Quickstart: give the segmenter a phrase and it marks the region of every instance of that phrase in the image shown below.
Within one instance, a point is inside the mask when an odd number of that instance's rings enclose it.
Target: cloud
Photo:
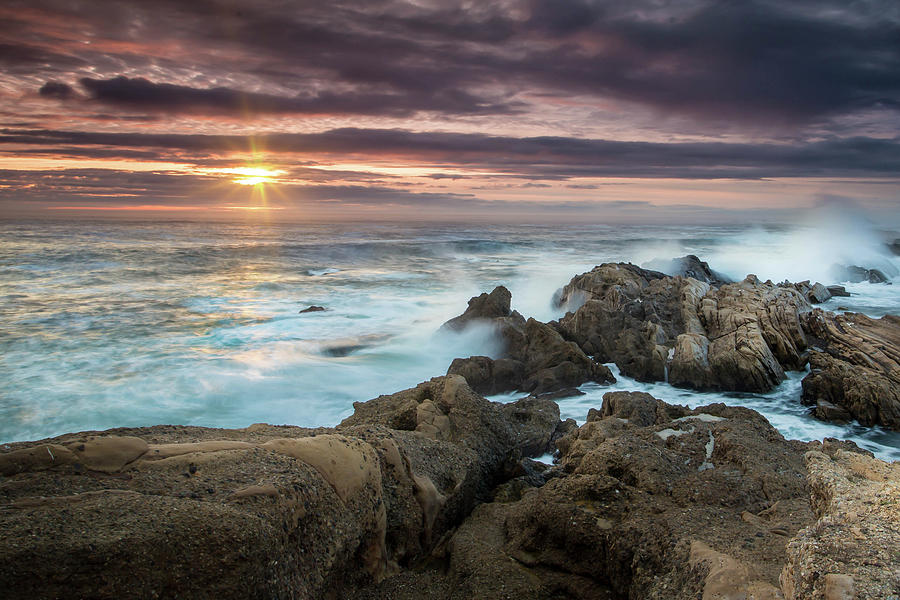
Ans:
[[[208,111],[240,117],[264,114],[357,114],[404,117],[423,110],[457,116],[550,110],[545,99],[579,97],[586,103],[636,105],[722,127],[790,126],[795,128],[873,109],[894,115],[900,105],[900,10],[892,0],[863,0],[850,4],[837,0],[747,1],[687,0],[681,2],[589,0],[485,0],[476,6],[460,2],[416,3],[386,0],[294,4],[288,11],[277,0],[265,0],[239,8],[227,1],[143,3],[137,0],[72,6],[52,0],[37,0],[29,13],[6,12],[9,43],[0,49],[4,62],[23,68],[78,72],[96,100],[119,107],[199,114]],[[61,24],[69,22],[90,37],[92,44],[73,44]]]
[[[314,157],[356,155],[382,160],[386,158],[422,165],[433,164],[474,168],[537,180],[594,177],[672,178],[679,179],[754,179],[784,177],[896,177],[900,170],[900,140],[863,137],[827,140],[802,144],[693,142],[669,143],[633,142],[546,136],[516,138],[505,136],[379,129],[340,128],[319,133],[302,134],[292,133],[252,136],[120,133],[0,129],[0,145],[63,146],[104,146],[134,149],[156,149],[160,152],[215,153],[253,147],[261,149],[275,157],[281,154]]]
[[[108,80],[85,78],[80,79],[81,85],[90,92],[92,99],[100,102],[145,110],[179,113],[210,114],[226,114],[248,117],[264,114],[338,114],[345,113],[383,115],[398,117],[408,116],[420,110],[444,112],[456,114],[497,114],[514,112],[516,103],[493,102],[461,90],[450,93],[373,93],[348,91],[343,93],[321,92],[292,97],[246,92],[223,87],[203,89],[164,83],[155,83],[143,78],[128,78],[119,76]]]
[[[39,90],[39,94],[44,97],[57,98],[55,99],[65,100],[71,98],[75,93],[73,88],[67,84],[53,81],[48,81]]]

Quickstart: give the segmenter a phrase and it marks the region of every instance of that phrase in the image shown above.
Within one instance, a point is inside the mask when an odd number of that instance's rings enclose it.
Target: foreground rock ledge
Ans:
[[[823,598],[851,588],[865,598],[890,598],[898,586],[898,468],[869,457],[848,443],[807,444],[784,440],[757,412],[717,404],[689,411],[640,393],[610,392],[582,427],[560,422],[556,404],[533,397],[501,407],[473,392],[462,377],[447,376],[355,406],[355,414],[333,430],[257,425],[239,430],[163,426],[68,435],[44,441],[11,445],[0,457],[0,585],[9,598],[545,598]],[[559,449],[559,465],[549,469],[521,455],[546,452],[552,443]]]
[[[129,597],[248,598],[317,598],[377,580],[426,556],[436,541],[457,526],[521,457],[520,445],[543,439],[542,453],[559,421],[558,408],[552,402],[520,408],[524,412],[549,411],[553,418],[510,419],[505,411],[472,391],[462,377],[441,377],[409,390],[358,405],[356,414],[334,430],[256,425],[240,430],[162,426],[68,435],[37,443],[16,444],[0,458],[0,588],[8,598]]]

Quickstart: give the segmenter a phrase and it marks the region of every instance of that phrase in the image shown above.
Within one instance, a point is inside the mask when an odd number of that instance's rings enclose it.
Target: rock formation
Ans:
[[[829,599],[824,590],[836,591],[850,582],[868,598],[889,599],[896,589],[896,563],[890,563],[898,532],[890,524],[895,517],[900,471],[865,455],[850,444],[829,441],[809,444],[786,441],[756,412],[717,404],[692,410],[666,404],[646,394],[618,392],[606,394],[600,411],[592,411],[587,423],[559,440],[559,465],[545,472],[537,485],[516,478],[497,488],[493,502],[480,505],[433,555],[442,566],[405,571],[360,591],[353,597],[374,600],[500,598],[564,599],[685,598]],[[872,518],[878,548],[868,548],[862,540],[843,549],[840,539],[865,526],[863,516]],[[863,489],[851,485],[851,471],[839,471],[844,479],[835,480],[832,455],[869,475]],[[839,512],[848,525],[834,531],[821,523]],[[830,464],[820,466],[821,455]]]
[[[701,390],[768,391],[784,378],[784,369],[801,369],[806,361],[806,339],[799,322],[799,313],[809,309],[808,301],[795,289],[761,282],[754,276],[716,288],[691,278],[669,277],[628,264],[604,264],[572,280],[558,297],[562,306],[578,306],[555,324],[563,336],[576,342],[586,353],[594,355],[602,362],[614,361],[625,374],[641,381],[659,381],[667,379],[671,384]]]
[[[511,293],[501,285],[489,294],[483,294],[470,300],[466,312],[446,322],[442,327],[457,332],[473,325],[488,326],[501,342],[502,356],[496,360],[482,355],[457,359],[449,366],[448,374],[463,375],[474,390],[487,394],[516,390],[538,394],[577,386],[588,381],[610,382],[615,381],[608,368],[591,358],[574,343],[564,340],[558,332],[548,325],[531,318],[527,320],[517,312],[510,310]]]
[[[811,500],[817,522],[800,531],[787,547],[787,563],[780,577],[786,598],[823,598],[827,600],[849,598],[896,598],[900,592],[900,527],[900,463],[887,464],[858,452],[849,452],[835,445],[826,445],[823,449],[810,451],[805,456]]]
[[[511,295],[504,287],[470,300],[468,311],[444,325],[453,330],[479,323],[492,327],[503,346],[502,359],[476,356],[454,360],[447,373],[463,375],[474,389],[487,395],[516,389],[539,394],[575,387],[587,381],[612,381],[612,376],[601,363],[615,362],[623,374],[645,382],[666,381],[676,386],[705,391],[769,392],[785,378],[785,371],[813,368],[803,383],[803,399],[820,418],[837,421],[859,420],[864,425],[880,424],[895,429],[900,428],[900,330],[896,316],[875,321],[860,315],[835,316],[809,306],[830,298],[832,292],[819,283],[762,282],[752,274],[740,282],[715,285],[689,277],[671,276],[625,263],[606,263],[572,279],[555,297],[557,304],[570,310],[558,321],[545,324],[510,310]],[[816,340],[810,352],[809,336]]]
[[[874,268],[870,269],[856,265],[848,266],[834,265],[831,270],[831,274],[835,281],[857,283],[861,282],[878,283],[889,283],[889,278],[883,271]]]
[[[441,599],[667,599],[735,597],[817,599],[852,589],[861,597],[886,600],[897,590],[896,529],[899,469],[865,455],[848,442],[805,443],[786,441],[757,412],[717,404],[690,410],[641,393],[610,392],[581,428],[559,421],[558,407],[548,400],[530,398],[502,406],[484,400],[455,375],[430,380],[414,388],[355,405],[354,414],[332,430],[258,424],[241,430],[164,426],[74,434],[5,448],[0,457],[0,588],[10,598],[93,597]],[[550,468],[522,458],[522,453],[544,453],[555,443],[559,465]]]
[[[435,542],[455,528],[476,504],[490,496],[491,488],[518,462],[523,448],[542,453],[559,423],[551,414],[532,414],[532,407],[517,406],[515,418],[467,388],[462,377],[437,378],[395,395],[359,404],[353,415],[335,430],[257,425],[241,430],[162,426],[70,435],[40,442],[13,445],[13,450],[0,454],[0,587],[7,598],[120,597],[273,598],[316,598],[377,580],[427,555]],[[547,405],[534,405],[534,413],[547,410]]]
[[[702,282],[708,283],[717,287],[723,284],[732,282],[732,280],[726,276],[711,269],[708,263],[699,259],[696,255],[688,255],[683,257],[670,260],[659,259],[655,259],[646,264],[648,268],[665,273],[671,276],[676,276],[689,277]]]
[[[803,326],[810,336],[810,343],[815,349],[811,352],[810,361],[811,372],[803,381],[802,401],[816,407],[816,416],[841,420],[842,414],[831,407],[838,407],[864,425],[879,424],[900,431],[900,318],[891,315],[876,319],[854,313],[835,314],[817,309],[802,316]]]

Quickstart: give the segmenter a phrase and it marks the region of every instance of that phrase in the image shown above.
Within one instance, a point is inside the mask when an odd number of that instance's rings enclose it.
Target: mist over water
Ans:
[[[886,269],[899,266],[872,228],[838,232],[841,222],[826,222],[814,226],[769,228],[727,227],[343,224],[339,225],[156,223],[0,223],[0,442],[41,438],[71,431],[169,423],[241,428],[260,421],[308,426],[333,425],[352,412],[352,403],[409,387],[445,372],[453,357],[497,353],[486,332],[435,335],[441,323],[463,311],[469,298],[503,283],[513,292],[513,308],[543,321],[561,316],[550,304],[554,291],[575,275],[606,261],[644,262],[696,253],[715,269],[739,280],[752,271],[762,279],[811,279],[834,284],[820,268],[838,262]],[[852,427],[840,428],[810,419],[799,402],[799,374],[765,397],[708,400],[711,395],[621,380],[612,389],[644,389],[667,401],[695,405],[712,401],[753,402],[788,438],[850,437],[885,456],[899,458],[897,434]],[[831,301],[825,308],[844,307],[877,316],[900,309],[900,285],[848,284],[854,296]],[[587,385],[588,396],[561,402],[565,414],[581,419],[609,388]],[[312,304],[327,307],[325,312],[299,313]]]

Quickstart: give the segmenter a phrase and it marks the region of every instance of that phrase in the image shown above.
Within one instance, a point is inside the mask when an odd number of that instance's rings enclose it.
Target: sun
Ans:
[[[231,174],[240,176],[232,180],[236,184],[248,186],[257,186],[269,183],[276,183],[279,176],[284,174],[284,171],[265,167],[243,167],[226,170]]]

